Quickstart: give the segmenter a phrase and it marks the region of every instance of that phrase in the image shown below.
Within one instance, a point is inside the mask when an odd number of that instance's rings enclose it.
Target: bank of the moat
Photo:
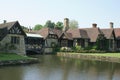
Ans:
[[[63,52],[59,52],[58,51],[57,56],[61,56],[66,57],[79,59],[90,60],[102,61],[113,62],[120,63],[120,54],[118,53],[92,53],[94,54],[90,53],[91,54],[87,53],[71,53]]]
[[[11,65],[16,65],[29,64],[38,62],[38,59],[37,58],[33,58],[26,56],[22,56],[17,54],[11,53],[1,53],[0,56],[0,66]]]

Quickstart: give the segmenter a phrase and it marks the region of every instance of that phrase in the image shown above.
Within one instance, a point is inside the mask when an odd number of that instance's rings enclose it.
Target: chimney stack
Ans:
[[[97,28],[97,24],[95,23],[93,23],[92,26],[93,28]]]
[[[110,22],[110,28],[113,28],[114,23],[112,22]]]
[[[3,20],[4,25],[7,21],[5,20]]]
[[[64,18],[64,24],[63,31],[67,31],[69,28],[69,19],[68,18]]]

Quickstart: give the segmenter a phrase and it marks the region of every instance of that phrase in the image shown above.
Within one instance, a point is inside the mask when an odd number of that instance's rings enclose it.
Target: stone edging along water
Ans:
[[[58,52],[57,55],[57,56],[61,56],[66,57],[79,59],[90,60],[102,61],[113,62],[120,63],[120,58],[116,57],[112,57],[104,56],[98,56],[86,54],[79,54],[81,53],[74,54],[62,52]]]
[[[0,66],[13,65],[17,65],[26,64],[37,63],[39,61],[36,59],[28,59],[24,60],[12,60],[0,61]]]

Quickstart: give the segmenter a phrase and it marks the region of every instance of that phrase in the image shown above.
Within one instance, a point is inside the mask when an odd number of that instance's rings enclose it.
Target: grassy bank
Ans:
[[[69,53],[72,54],[76,54],[87,55],[100,56],[111,57],[115,57],[120,58],[120,53]]]
[[[100,56],[111,57],[115,57],[120,58],[120,53],[97,53],[91,54],[91,53],[88,55]]]
[[[21,60],[34,59],[26,56],[23,56],[13,53],[0,53],[0,61],[4,61],[13,60]]]

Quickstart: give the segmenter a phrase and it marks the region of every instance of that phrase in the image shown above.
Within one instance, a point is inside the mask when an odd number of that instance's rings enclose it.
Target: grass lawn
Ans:
[[[120,53],[92,53],[94,54],[90,53],[86,53],[89,55],[101,56],[114,57],[120,58]]]
[[[120,53],[69,53],[72,54],[78,54],[87,55],[100,56],[113,57],[115,57],[120,58]]]
[[[14,53],[0,53],[0,61],[15,60],[21,60],[32,59],[34,59],[26,56],[24,56],[18,55]]]

